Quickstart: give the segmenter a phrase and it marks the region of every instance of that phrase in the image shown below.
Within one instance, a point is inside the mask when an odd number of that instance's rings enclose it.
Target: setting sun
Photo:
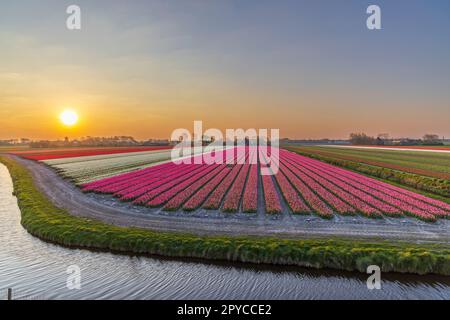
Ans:
[[[60,115],[60,120],[63,124],[67,126],[71,126],[75,125],[78,121],[78,117],[77,113],[71,110],[64,110]]]

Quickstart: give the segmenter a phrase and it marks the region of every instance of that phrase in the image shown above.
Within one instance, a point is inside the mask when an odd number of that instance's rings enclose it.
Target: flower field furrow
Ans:
[[[172,175],[179,176],[187,170],[190,170],[195,167],[186,167],[182,170],[178,170],[170,168],[160,171],[156,171],[150,172],[144,175],[141,175],[135,178],[120,182],[111,184],[97,188],[94,192],[105,193],[109,193],[116,194],[119,196],[122,194],[121,191],[125,194],[130,192],[126,192],[126,189],[131,186],[132,187],[138,185],[136,184],[144,183],[147,185],[152,185],[150,184],[162,180],[167,180]]]
[[[358,211],[371,218],[381,218],[381,212],[386,211],[399,212],[399,210],[386,204],[381,202],[367,194],[363,193],[363,192],[329,176],[325,174],[321,174],[320,176],[333,185],[338,187],[348,194],[351,194],[353,197],[358,199],[358,202],[347,202],[355,208],[355,204],[359,204],[359,207],[363,209],[363,210]],[[304,162],[300,163],[296,161],[297,169],[302,167],[307,168]],[[361,206],[361,201],[367,204],[366,206]]]
[[[356,210],[351,206],[346,203],[329,191],[327,190],[307,175],[300,172],[294,167],[291,166],[289,162],[283,160],[283,164],[284,164],[292,170],[297,176],[301,180],[327,203],[332,207],[339,213],[345,215],[352,215],[356,214]]]
[[[378,181],[374,180],[372,181],[368,178],[364,176],[358,176],[357,179],[347,171],[315,161],[310,161],[310,159],[303,159],[303,164],[312,166],[310,167],[317,172],[321,172],[326,173],[374,196],[404,211],[406,214],[414,216],[422,220],[429,221],[434,221],[435,219],[434,215],[441,216],[444,214],[442,211],[436,210],[437,208],[429,206],[419,201],[415,201],[410,197],[396,193],[387,189]]]
[[[287,204],[294,214],[308,214],[312,213],[312,211],[298,194],[298,193],[290,183],[283,172],[279,171],[275,176],[277,182],[283,196]]]
[[[86,183],[80,185],[80,188],[84,191],[88,192],[89,191],[93,191],[97,188],[108,185],[108,184],[117,183],[131,179],[140,175],[144,175],[145,174],[150,170],[154,168],[161,167],[165,166],[163,165],[158,165],[160,166],[156,166],[136,171],[129,172],[117,175],[112,177],[108,177],[103,179],[90,182]]]
[[[398,208],[407,214],[412,215],[422,220],[429,221],[434,221],[435,217],[431,214],[419,208],[399,199],[397,199],[387,194],[364,185],[360,181],[357,183],[354,181],[343,176],[339,176],[331,172],[327,172],[332,176],[337,178],[365,192],[369,193],[375,197],[385,202]]]
[[[168,201],[184,190],[188,187],[193,184],[198,180],[207,175],[212,171],[218,167],[215,165],[203,165],[203,168],[193,175],[184,180],[173,185],[167,190],[159,194],[155,197],[146,203],[145,205],[151,207],[158,207],[164,205]]]
[[[243,165],[235,165],[230,173],[220,184],[214,191],[207,199],[203,205],[203,208],[212,210],[213,209],[219,209],[222,201],[227,191],[237,176]]]
[[[66,164],[56,165],[50,165],[63,176],[72,180],[76,183],[84,186],[88,182],[102,179],[111,176],[115,176],[119,173],[123,173],[130,172],[147,167],[151,167],[163,161],[170,160],[170,152],[168,151],[164,153],[134,153],[127,156],[124,155],[119,157],[115,156],[103,159],[90,161],[83,161],[81,158],[80,161]]]
[[[94,190],[99,187],[108,185],[113,183],[128,182],[137,177],[141,177],[142,176],[153,172],[165,170],[169,168],[179,168],[183,169],[185,166],[179,166],[175,163],[171,161],[172,162],[168,162],[129,172],[119,174],[112,177],[109,177],[83,184],[81,186],[83,190],[88,191]],[[198,150],[194,148],[194,154],[198,153]],[[196,160],[195,159],[200,156],[194,156],[192,161]],[[89,162],[89,166],[92,166],[92,162]],[[117,161],[118,159],[114,160]],[[167,156],[170,157],[170,155]],[[86,166],[86,164],[83,165]],[[100,175],[96,174],[98,176]]]
[[[368,217],[377,218],[384,216],[400,217],[406,215],[432,223],[438,218],[450,218],[450,205],[442,202],[317,160],[284,150],[274,150],[272,146],[262,147],[247,146],[217,151],[209,149],[206,154],[200,154],[195,151],[189,164],[162,160],[171,150],[158,150],[126,153],[89,155],[85,157],[76,157],[44,160],[47,165],[51,166],[61,175],[74,181],[85,192],[92,192],[112,195],[120,201],[130,201],[134,204],[150,207],[160,207],[167,211],[193,211],[201,208],[226,212],[252,212],[281,213],[285,210],[294,214],[314,214],[327,219],[333,218],[334,214],[351,215],[358,213]],[[278,172],[272,176],[262,176],[262,172],[266,172]],[[222,157],[225,163],[210,163]],[[258,199],[263,200],[264,205],[258,203]]]
[[[257,212],[258,187],[258,164],[251,164],[248,178],[247,183],[244,190],[242,206],[243,212],[249,213],[253,213]]]
[[[135,198],[133,201],[134,204],[143,205],[147,204],[151,200],[160,194],[176,186],[190,178],[200,172],[200,173],[204,171],[207,167],[203,165],[191,165],[194,167],[187,173],[183,173],[177,178],[170,177],[159,182],[158,181],[158,185],[150,187],[144,187],[146,190],[142,194],[143,189],[138,191],[141,195]]]
[[[218,187],[209,196],[205,202],[202,207],[209,210],[218,210],[227,192],[230,188],[237,177],[239,173],[243,166],[243,165],[239,164],[235,164],[232,170],[229,175],[227,175],[226,179],[222,181]],[[236,163],[240,163],[243,158],[246,159],[248,158],[248,148],[246,148],[244,153],[237,154],[236,152],[233,152],[232,158],[227,159],[234,159]]]
[[[183,209],[187,211],[192,211],[200,207],[206,199],[211,193],[225,178],[232,170],[229,167],[225,166],[222,171],[207,184],[199,190],[183,205]]]
[[[450,205],[440,201],[415,193],[408,190],[385,183],[375,179],[364,176],[359,175],[355,173],[338,168],[336,171],[349,177],[354,180],[359,181],[371,187],[389,194],[403,200],[428,212],[442,217],[448,217],[450,213]]]
[[[356,210],[364,215],[369,216],[373,215],[380,216],[380,212],[377,209],[370,206],[356,197],[344,190],[333,184],[327,180],[316,174],[304,168],[300,167],[295,167],[299,170],[312,178],[323,186],[348,203],[353,206]]]
[[[85,191],[95,191],[95,189],[109,185],[133,181],[132,180],[154,172],[163,171],[175,166],[173,163],[167,163],[135,171],[125,173],[95,181],[81,185],[81,189]]]
[[[154,184],[158,183],[164,180],[168,180],[170,178],[174,179],[178,177],[192,169],[192,167],[187,167],[187,166],[183,168],[178,170],[175,168],[169,168],[165,170],[154,172],[150,174],[140,177],[134,180],[127,185],[122,185],[114,190],[114,197],[121,197],[127,194],[133,193],[140,189],[146,187],[150,188],[154,186]]]
[[[224,166],[216,165],[210,165],[215,168],[204,176],[198,180],[182,191],[178,193],[165,204],[163,209],[169,211],[173,211],[179,209],[183,204],[188,199],[197,191],[210,181],[213,178],[219,174],[224,168]]]
[[[147,183],[144,182],[142,186],[128,191],[124,190],[120,192],[113,194],[117,197],[122,201],[130,201],[134,200],[157,188],[160,188],[166,184],[171,182],[175,180],[182,180],[185,174],[191,173],[200,168],[199,164],[194,166],[186,166],[183,170],[177,171],[173,174],[158,178],[154,181],[150,181]]]
[[[271,214],[278,214],[282,212],[282,209],[280,201],[273,181],[272,176],[267,175],[263,175],[265,176],[262,176],[262,183],[266,213]]]
[[[224,203],[221,211],[228,212],[237,212],[239,209],[240,201],[242,197],[242,194],[247,177],[250,168],[249,164],[244,165],[230,189],[225,197]]]
[[[282,165],[280,168],[282,172],[286,175],[287,179],[290,181],[306,202],[314,211],[318,215],[324,218],[329,219],[333,217],[333,210],[308,188],[308,186],[301,181],[296,175],[285,166]]]
[[[321,175],[328,180],[339,187],[347,191],[361,200],[376,208],[384,214],[391,216],[396,215],[402,214],[400,210],[388,204],[377,199],[371,195],[358,189],[327,174],[323,173]],[[306,166],[304,163],[302,165]]]
[[[447,216],[449,213],[444,209],[430,205],[411,196],[389,188],[383,183],[377,180],[372,179],[367,177],[357,177],[352,174],[352,172],[347,172],[339,170],[336,170],[339,174],[347,178],[371,188],[384,193],[402,201],[408,204],[416,207],[425,211],[425,212],[433,214],[437,216]]]

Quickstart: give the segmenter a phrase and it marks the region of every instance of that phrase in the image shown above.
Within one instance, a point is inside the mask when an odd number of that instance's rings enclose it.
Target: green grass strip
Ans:
[[[365,272],[368,265],[378,265],[385,272],[399,272],[425,274],[430,273],[445,275],[450,275],[450,246],[442,245],[400,243],[384,241],[354,241],[339,239],[309,239],[297,240],[251,237],[228,237],[198,236],[189,234],[158,232],[143,229],[112,226],[101,222],[72,216],[62,209],[54,206],[35,186],[30,172],[11,158],[0,156],[0,162],[7,166],[12,177],[15,192],[22,215],[21,223],[29,233],[44,240],[68,247],[108,251],[129,254],[161,255],[170,257],[199,258],[251,263],[258,263],[326,268]]]

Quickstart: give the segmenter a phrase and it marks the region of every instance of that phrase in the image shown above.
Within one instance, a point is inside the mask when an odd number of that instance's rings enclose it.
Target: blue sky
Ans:
[[[109,0],[71,1],[26,1],[19,0],[1,3],[0,18],[0,138],[7,136],[54,137],[65,133],[53,123],[54,115],[67,105],[78,109],[84,121],[73,135],[131,134],[139,137],[168,136],[175,127],[192,127],[192,120],[204,120],[206,127],[230,128],[241,127],[280,128],[283,136],[300,138],[345,137],[352,131],[364,131],[370,134],[388,132],[395,136],[420,136],[428,131],[450,137],[450,1],[442,0],[422,1],[417,0],[375,1],[344,0],[340,1],[270,1],[266,0],[216,1],[113,1]],[[76,4],[82,8],[82,31],[69,31],[65,28],[66,6]],[[382,31],[369,31],[366,27],[366,8],[371,4],[380,5],[382,12]]]

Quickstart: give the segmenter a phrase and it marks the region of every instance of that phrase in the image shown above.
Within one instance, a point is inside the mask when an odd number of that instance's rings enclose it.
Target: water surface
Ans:
[[[20,213],[16,199],[12,194],[12,182],[6,167],[0,164],[0,297],[6,297],[6,288],[13,288],[13,296],[17,299],[450,299],[450,277],[401,275],[382,275],[382,290],[367,290],[365,274],[286,267],[278,267],[177,260],[171,260],[162,258],[136,257],[69,249],[46,243],[28,234],[20,224]],[[81,270],[81,290],[69,290],[66,286],[68,274],[66,269],[72,265],[78,265]]]

